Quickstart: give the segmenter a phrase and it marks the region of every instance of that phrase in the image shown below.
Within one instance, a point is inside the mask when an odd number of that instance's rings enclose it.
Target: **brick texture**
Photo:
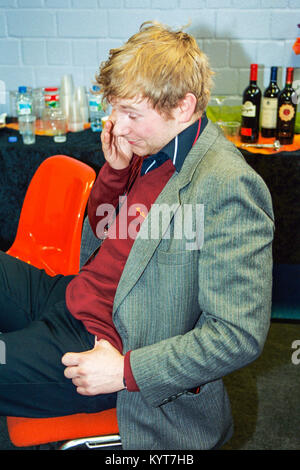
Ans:
[[[277,65],[284,76],[286,66],[300,67],[300,57],[294,54],[292,46],[300,31],[297,26],[300,15],[300,0],[122,0],[0,0],[0,82],[4,83],[7,91],[16,89],[20,84],[34,87],[50,85],[49,83],[59,84],[61,76],[65,73],[72,73],[75,85],[85,85],[88,90],[101,61],[105,60],[110,48],[118,46],[137,30],[144,21],[155,19],[176,28],[191,23],[187,30],[195,36],[200,45],[210,58],[211,65],[216,73],[214,94],[240,95],[248,82],[250,62],[259,63],[259,84],[263,87],[268,83],[271,65]],[[8,112],[8,101],[4,104],[0,102],[0,112]]]

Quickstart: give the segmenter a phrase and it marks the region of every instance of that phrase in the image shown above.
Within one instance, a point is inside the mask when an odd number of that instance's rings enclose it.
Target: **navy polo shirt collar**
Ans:
[[[180,171],[187,155],[191,149],[197,136],[198,139],[207,124],[208,120],[206,114],[204,113],[201,118],[200,131],[199,128],[199,120],[198,120],[179,134],[162,149],[157,154],[151,155],[144,159],[141,170],[141,175],[143,175],[163,164],[167,159],[171,159],[176,170],[178,173]]]

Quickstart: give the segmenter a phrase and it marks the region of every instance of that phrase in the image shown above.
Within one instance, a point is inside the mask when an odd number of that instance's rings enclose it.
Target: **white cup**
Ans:
[[[82,106],[80,107],[82,119],[84,123],[88,123],[89,121],[89,110],[88,106]]]
[[[67,119],[69,118],[70,106],[73,100],[73,95],[69,94],[61,94],[60,97],[60,105]]]
[[[61,81],[60,93],[63,94],[68,95],[72,95],[74,91],[74,87],[73,78],[71,74],[67,74],[62,76]]]
[[[68,127],[71,132],[75,132],[80,131],[84,129],[84,124],[82,116],[80,104],[77,100],[73,99],[71,103],[70,102],[69,112]]]
[[[89,121],[89,107],[86,89],[85,86],[78,86],[75,91],[74,98],[79,104],[80,108],[81,116],[84,123]]]
[[[78,86],[75,91],[75,100],[77,100],[80,104],[82,106],[88,106],[88,103],[86,90],[84,86]]]

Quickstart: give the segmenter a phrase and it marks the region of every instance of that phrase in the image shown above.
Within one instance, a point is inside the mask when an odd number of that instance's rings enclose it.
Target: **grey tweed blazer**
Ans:
[[[262,179],[248,166],[240,152],[225,138],[217,126],[210,122],[188,155],[180,172],[172,177],[156,201],[158,207],[174,207],[174,216],[160,218],[159,231],[150,229],[157,224],[157,217],[151,217],[151,209],[134,243],[119,283],[114,302],[113,315],[114,322],[123,342],[124,352],[131,350],[131,366],[140,392],[122,391],[118,392],[117,407],[118,423],[124,449],[217,449],[232,436],[233,428],[229,400],[221,378],[256,359],[262,350],[270,324],[272,279],[272,244],[274,228],[271,197]],[[83,237],[81,263],[100,242],[94,237]],[[182,231],[177,215],[184,213]],[[185,207],[195,209],[185,219]],[[190,390],[200,385],[200,392],[194,395]],[[196,235],[197,243],[191,244],[191,233]]]

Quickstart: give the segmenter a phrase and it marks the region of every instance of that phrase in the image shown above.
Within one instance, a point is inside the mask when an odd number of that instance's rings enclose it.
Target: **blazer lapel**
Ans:
[[[114,301],[113,314],[114,314],[123,300],[139,279],[154,253],[163,236],[168,229],[172,219],[180,205],[180,191],[191,182],[195,170],[198,165],[209,148],[218,136],[218,132],[215,126],[209,121],[206,127],[197,142],[189,153],[179,173],[173,175],[154,203],[157,208],[164,204],[173,209],[170,213],[172,216],[168,218],[162,217],[160,228],[155,238],[150,236],[151,232],[151,223],[157,218],[153,216],[153,209],[150,210],[133,245],[123,271],[116,293]]]
[[[126,263],[115,295],[113,313],[115,312],[122,301],[138,280],[151,258],[161,240],[163,234],[168,229],[171,219],[164,223],[165,221],[163,217],[162,219],[157,236],[154,238],[150,236],[151,232],[151,224],[153,211],[151,209],[143,223],[136,239],[132,247]],[[166,204],[170,207],[179,207],[180,203],[179,198],[179,191],[177,186],[176,175],[173,175],[155,202],[156,205]]]

